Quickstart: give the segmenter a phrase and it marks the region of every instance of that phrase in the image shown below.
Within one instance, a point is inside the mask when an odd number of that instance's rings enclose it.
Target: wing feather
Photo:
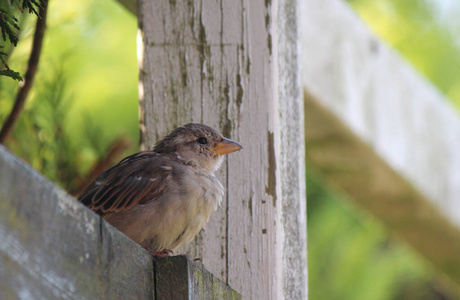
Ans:
[[[175,163],[167,157],[154,152],[140,152],[127,157],[114,166],[106,170],[97,177],[83,192],[79,197],[78,200],[100,215],[105,216],[117,212],[128,210],[138,204],[143,204],[148,203],[157,199],[165,192],[166,186],[166,181],[173,169]]]

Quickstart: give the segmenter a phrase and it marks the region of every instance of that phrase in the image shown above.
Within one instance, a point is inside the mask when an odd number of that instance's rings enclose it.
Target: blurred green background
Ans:
[[[12,136],[6,144],[12,151],[24,159],[46,176],[69,191],[75,189],[77,184],[75,178],[83,177],[98,160],[102,159],[112,143],[121,138],[132,145],[124,154],[137,151],[139,138],[137,85],[138,79],[136,45],[137,19],[114,0],[82,0],[77,2],[73,1],[50,1],[47,25],[42,55],[33,89],[27,100],[25,111],[21,116]],[[19,17],[27,16],[19,44],[9,61],[10,68],[24,74],[33,35],[36,16],[19,13]],[[19,83],[3,76],[0,79],[0,121],[4,120],[11,109]]]
[[[48,25],[43,52],[34,88],[27,101],[26,108],[6,146],[46,176],[67,190],[74,190],[79,183],[74,178],[82,178],[117,139],[124,139],[132,144],[123,155],[138,151],[138,118],[136,41],[137,23],[136,18],[113,0],[83,0],[79,1],[50,1]],[[403,242],[392,236],[376,219],[355,207],[343,196],[327,187],[318,176],[307,167],[309,296],[310,300],[337,299],[456,299],[447,281]],[[414,0],[348,0],[350,4],[370,26],[374,32],[393,46],[427,78],[435,84],[458,107],[460,103],[460,54],[459,43],[460,23],[457,16],[460,12],[460,1]],[[10,59],[10,66],[23,74],[30,47],[35,17],[30,16],[25,19],[20,42]],[[0,77],[0,121],[4,121],[11,108],[19,84],[10,78]]]

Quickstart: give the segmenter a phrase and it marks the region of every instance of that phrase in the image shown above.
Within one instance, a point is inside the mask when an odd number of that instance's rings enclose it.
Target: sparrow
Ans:
[[[224,194],[224,188],[214,174],[220,167],[225,155],[242,149],[241,145],[224,137],[216,130],[203,124],[189,123],[172,131],[154,146],[153,151],[145,151],[132,154],[101,173],[81,194],[78,199],[82,203],[101,216],[112,225],[156,256],[166,256],[189,244],[208,221],[211,213],[215,211],[221,202]]]

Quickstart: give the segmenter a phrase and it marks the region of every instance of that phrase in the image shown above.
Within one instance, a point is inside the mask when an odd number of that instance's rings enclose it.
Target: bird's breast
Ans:
[[[208,221],[211,215],[217,208],[221,202],[223,197],[224,191],[223,187],[216,177],[212,175],[195,174],[192,176],[187,176],[185,181],[181,184],[183,189],[180,197],[175,198],[181,202],[177,206],[174,215],[175,220],[172,222],[177,225],[180,233],[175,241],[173,248],[179,248],[188,245]]]
[[[224,189],[222,185],[214,175],[208,175],[198,174],[192,177],[194,180],[194,191],[195,189],[194,197],[192,197],[190,205],[192,206],[192,210],[195,210],[197,214],[205,216],[207,221],[211,213],[215,211],[220,204],[223,198],[224,193]]]

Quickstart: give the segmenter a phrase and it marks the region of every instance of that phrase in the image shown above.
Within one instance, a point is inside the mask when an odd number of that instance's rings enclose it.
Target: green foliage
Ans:
[[[0,8],[6,9],[6,13],[11,16],[12,12],[12,11],[17,10],[24,12],[24,10],[28,10],[29,13],[32,13],[39,17],[39,10],[44,7],[47,2],[47,0],[11,0],[9,1],[0,3]]]
[[[24,10],[28,10],[29,12],[34,14],[38,17],[40,17],[39,10],[45,6],[47,0],[13,0],[9,3],[3,2],[0,5],[0,25],[3,41],[5,42],[9,41],[14,46],[18,45],[20,28],[18,18],[16,18],[14,14],[18,11],[24,12]],[[8,59],[8,55],[6,52],[0,51],[0,59],[6,70],[0,70],[0,76],[5,76],[19,81],[23,80],[19,73],[10,69],[6,61]],[[1,45],[0,48],[4,48]]]
[[[343,197],[329,190],[310,171],[307,177],[308,198],[308,250],[309,284],[309,299],[316,300],[353,300],[426,299],[451,299],[442,291],[436,290],[432,287],[437,284],[432,270],[426,266],[424,262],[407,247],[389,235],[376,220],[351,206]]]
[[[84,178],[88,168],[82,168],[81,166],[86,154],[79,145],[75,145],[74,139],[75,135],[85,134],[86,140],[80,146],[84,145],[94,153],[94,162],[102,158],[113,140],[105,134],[105,130],[97,125],[94,119],[87,114],[83,114],[84,123],[77,132],[67,127],[67,120],[71,111],[73,99],[68,92],[68,81],[61,67],[50,71],[36,88],[36,94],[33,98],[30,105],[26,108],[8,145],[13,152],[27,161],[35,168],[48,178],[68,191],[75,190],[79,183],[79,178]]]
[[[13,70],[9,69],[7,62],[6,64],[6,59],[8,55],[6,52],[2,51],[0,51],[0,60],[4,65],[6,68],[5,70],[1,70],[0,72],[0,76],[5,76],[10,77],[16,80],[21,81],[23,80],[22,76],[17,72]],[[5,47],[1,46],[0,45],[0,49],[2,49]]]
[[[13,70],[9,69],[5,70],[0,71],[0,75],[7,76],[19,81],[22,81],[23,79],[21,75],[17,72]]]
[[[78,175],[78,163],[79,157],[77,149],[72,146],[72,136],[64,130],[64,125],[71,103],[71,97],[67,95],[66,91],[67,81],[63,75],[61,70],[57,69],[49,73],[50,77],[45,79],[41,84],[32,102],[23,113],[15,131],[12,139],[8,144],[12,151],[26,160],[36,169],[53,181],[67,189],[72,188],[72,179]]]
[[[97,1],[83,0],[78,2],[69,2],[55,1],[50,2],[48,18],[48,31],[45,37],[42,55],[34,86],[18,123],[6,145],[11,151],[31,164],[37,170],[66,190],[73,190],[94,164],[106,156],[108,149],[115,139],[126,136],[132,146],[123,155],[137,151],[138,130],[137,69],[135,36],[137,23],[135,18],[121,9],[112,0],[103,0]],[[23,29],[24,35],[9,61],[13,68],[22,69],[26,65],[33,24],[32,20],[26,22]],[[0,123],[4,122],[13,104],[17,86],[7,78],[0,78]]]
[[[17,32],[21,29],[20,28],[18,24],[18,19],[11,14],[11,13],[4,9],[0,8],[0,26],[3,40],[6,41],[7,37],[11,43],[15,46],[16,46],[19,39],[18,34]]]
[[[43,8],[46,3],[46,0],[23,0],[22,3],[22,7],[23,9],[27,9],[29,12],[30,13],[34,13],[37,17],[41,17],[39,15],[39,9]],[[22,2],[20,0],[13,0],[13,4],[15,1],[18,5],[19,4]]]

